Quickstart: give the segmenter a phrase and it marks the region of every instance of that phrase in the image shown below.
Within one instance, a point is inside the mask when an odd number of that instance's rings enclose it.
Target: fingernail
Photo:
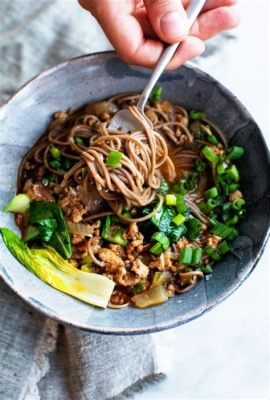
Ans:
[[[160,23],[161,29],[165,37],[171,38],[175,38],[184,37],[187,33],[187,28],[186,23],[181,13],[176,11],[171,11],[164,15],[161,19]]]

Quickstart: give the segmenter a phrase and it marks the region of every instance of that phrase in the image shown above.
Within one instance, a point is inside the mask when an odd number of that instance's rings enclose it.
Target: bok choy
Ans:
[[[106,308],[115,285],[113,281],[101,275],[93,273],[86,272],[79,270],[63,258],[51,247],[47,246],[41,249],[30,249],[23,241],[7,228],[0,228],[0,231],[5,244],[14,257],[29,270],[49,285],[82,301],[99,307]]]

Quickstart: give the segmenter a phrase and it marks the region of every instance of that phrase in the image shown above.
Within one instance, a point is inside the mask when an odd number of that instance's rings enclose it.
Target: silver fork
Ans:
[[[141,95],[137,105],[137,107],[151,128],[153,128],[151,121],[147,118],[144,112],[144,108],[152,90],[154,87],[160,76],[173,56],[180,44],[178,43],[166,47]],[[125,109],[117,112],[112,119],[110,124],[108,128],[114,130],[120,129],[127,132],[133,132],[142,129],[142,126],[130,112],[129,110]],[[189,24],[189,28],[191,28],[197,17],[205,4],[206,0],[191,0],[190,4],[186,11],[188,18]]]

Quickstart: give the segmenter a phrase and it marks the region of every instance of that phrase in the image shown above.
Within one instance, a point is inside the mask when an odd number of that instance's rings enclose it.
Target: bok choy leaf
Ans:
[[[10,230],[6,228],[0,228],[1,233],[5,244],[14,257],[30,271],[51,286],[59,290],[85,302],[99,307],[106,308],[115,285],[113,281],[101,275],[93,273],[86,272],[79,270],[59,255],[53,248],[48,246],[41,249],[31,249],[18,237]]]

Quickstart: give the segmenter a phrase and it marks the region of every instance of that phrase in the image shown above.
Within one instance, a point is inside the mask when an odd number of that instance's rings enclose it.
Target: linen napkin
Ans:
[[[159,372],[153,343],[150,335],[136,336],[109,336],[85,333],[60,326],[55,322],[46,318],[19,299],[4,283],[0,280],[0,327],[0,396],[1,400],[58,400],[62,399],[81,400],[85,399],[102,400],[113,398],[124,398],[141,389],[148,383],[161,379],[164,375]],[[16,91],[22,84],[41,71],[63,60],[83,54],[111,48],[97,23],[79,7],[75,0],[1,0],[0,5],[1,24],[0,31],[0,104]]]

